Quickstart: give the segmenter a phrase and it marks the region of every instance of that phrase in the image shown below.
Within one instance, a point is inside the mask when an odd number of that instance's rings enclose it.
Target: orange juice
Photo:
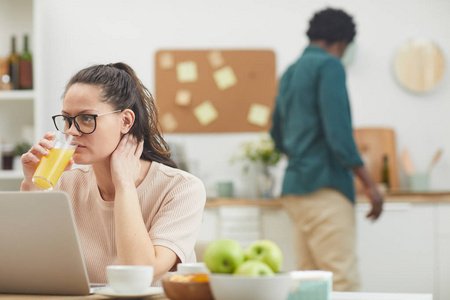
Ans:
[[[43,157],[42,158],[37,168],[33,177],[33,182],[41,188],[46,190],[53,189],[62,173],[67,165],[75,150],[76,149],[50,149],[48,155]]]

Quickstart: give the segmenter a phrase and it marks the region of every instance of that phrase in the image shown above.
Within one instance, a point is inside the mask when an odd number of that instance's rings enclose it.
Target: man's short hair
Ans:
[[[313,18],[310,20],[307,35],[310,41],[321,40],[325,40],[329,44],[342,41],[351,42],[354,38],[356,34],[356,27],[352,17],[342,10],[336,9],[328,8],[314,14]]]

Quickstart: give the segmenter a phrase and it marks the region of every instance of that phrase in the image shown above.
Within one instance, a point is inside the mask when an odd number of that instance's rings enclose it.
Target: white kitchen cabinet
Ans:
[[[218,213],[216,209],[205,209],[203,213],[203,218],[201,227],[198,240],[208,242],[206,241],[211,241],[218,238],[219,234],[219,222]]]
[[[436,209],[435,204],[385,203],[383,213],[378,221],[372,222],[365,217],[370,207],[368,204],[357,204],[356,210],[358,246],[358,250],[362,283],[360,291],[367,292],[417,293],[434,293],[436,251],[434,234],[436,225]]]
[[[436,275],[438,279],[435,282],[435,296],[438,294],[439,298],[435,297],[434,299],[450,299],[450,203],[440,203],[436,204],[438,209],[437,212],[437,224],[436,245],[437,249],[436,253],[437,257],[436,270]]]
[[[28,128],[33,128],[35,124],[34,111],[34,101],[35,95],[34,91],[28,90],[14,90],[10,91],[0,91],[0,142],[3,144],[15,144],[22,141],[26,137],[24,131]],[[11,37],[16,36],[16,51],[19,55],[23,50],[23,39],[25,34],[29,35],[30,45],[30,50],[34,55],[33,38],[33,4],[32,0],[0,0],[0,9],[1,13],[0,22],[0,57],[7,58],[11,52]]]
[[[29,138],[29,134],[23,133],[33,128],[33,105],[34,95],[33,91],[22,91],[0,91],[0,128],[2,128],[0,135],[0,159],[2,155],[2,145],[9,144],[13,145],[27,140],[30,144]],[[20,190],[20,185],[23,179],[23,174],[20,167],[15,165],[20,161],[14,160],[13,170],[2,170],[0,167],[0,191],[15,191]]]
[[[272,240],[280,246],[284,258],[282,270],[289,271],[296,269],[295,254],[292,241],[292,229],[289,217],[284,210],[276,208],[267,208],[236,206],[225,206],[227,207],[209,208],[205,209],[200,234],[198,240],[203,244],[207,241],[211,241],[218,238],[228,238],[237,240],[245,248],[249,243],[262,238]]]
[[[362,292],[405,293],[433,293],[435,299],[447,299],[450,294],[450,288],[446,282],[450,282],[450,218],[444,216],[450,216],[450,204],[435,204],[385,203],[383,213],[378,221],[372,222],[365,217],[371,205],[364,203],[358,203],[355,210],[357,225],[357,242]],[[288,271],[296,269],[293,233],[290,218],[284,210],[278,207],[268,208],[259,208],[260,216],[260,232],[259,237],[272,240],[279,245],[284,255],[283,270]],[[221,227],[225,216],[220,217],[218,208],[206,208],[199,240],[212,240],[220,237]],[[248,209],[244,205],[234,209]],[[439,231],[437,227],[444,228]],[[437,243],[436,236],[440,239]]]
[[[293,242],[293,231],[289,215],[282,209],[269,208],[261,209],[261,237],[267,239],[274,241],[280,248],[283,254],[283,259],[282,270],[287,271],[292,271],[297,269],[297,265],[295,255],[295,246]]]
[[[365,217],[370,208],[369,204],[356,204],[357,236],[357,246],[362,283],[361,292],[425,293],[432,293],[435,289],[435,258],[434,232],[436,225],[434,204],[386,203],[380,220],[374,223]],[[261,209],[261,225],[262,231],[261,236],[275,241],[281,247],[285,260],[283,270],[296,270],[292,225],[288,215],[283,209]],[[448,233],[450,241],[450,220]],[[448,208],[450,215],[450,204]]]
[[[224,206],[205,210],[200,235],[198,240],[205,241],[210,241],[219,238],[233,239],[239,242],[244,248],[251,242],[260,238],[260,212],[258,207]]]
[[[34,139],[34,135],[33,131],[36,126],[35,109],[35,92],[31,90],[14,90],[12,91],[0,91],[0,153],[1,151],[1,145],[7,144],[14,145],[24,141],[33,142],[29,139]],[[0,0],[0,56],[4,58],[9,56],[11,49],[11,36],[16,36],[16,52],[21,53],[23,49],[23,35],[28,34],[30,41],[30,49],[33,53],[33,0]],[[0,170],[0,190],[18,190],[23,177],[22,173],[15,170],[11,171],[7,170]]]

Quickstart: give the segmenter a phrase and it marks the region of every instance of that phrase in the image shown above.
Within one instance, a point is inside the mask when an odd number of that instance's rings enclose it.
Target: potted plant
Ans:
[[[22,142],[17,144],[16,144],[13,149],[13,153],[14,157],[13,165],[14,169],[20,169],[21,167],[21,156],[25,153],[29,151],[31,147],[31,144],[27,142]]]
[[[240,153],[232,158],[232,163],[239,161],[244,161],[244,166],[243,168],[244,172],[248,172],[250,165],[255,166],[257,170],[256,183],[259,197],[266,198],[271,198],[273,195],[273,190],[275,179],[271,173],[269,168],[278,164],[282,156],[282,153],[276,149],[273,141],[268,134],[263,134],[258,140],[242,143],[241,146]]]

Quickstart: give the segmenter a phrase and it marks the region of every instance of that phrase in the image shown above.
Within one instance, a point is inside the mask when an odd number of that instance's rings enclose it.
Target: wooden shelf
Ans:
[[[23,178],[23,174],[22,170],[0,170],[0,179],[2,180],[6,179],[11,180],[22,180]]]
[[[9,90],[7,91],[0,91],[0,100],[33,100],[34,98],[34,91],[32,90]]]

